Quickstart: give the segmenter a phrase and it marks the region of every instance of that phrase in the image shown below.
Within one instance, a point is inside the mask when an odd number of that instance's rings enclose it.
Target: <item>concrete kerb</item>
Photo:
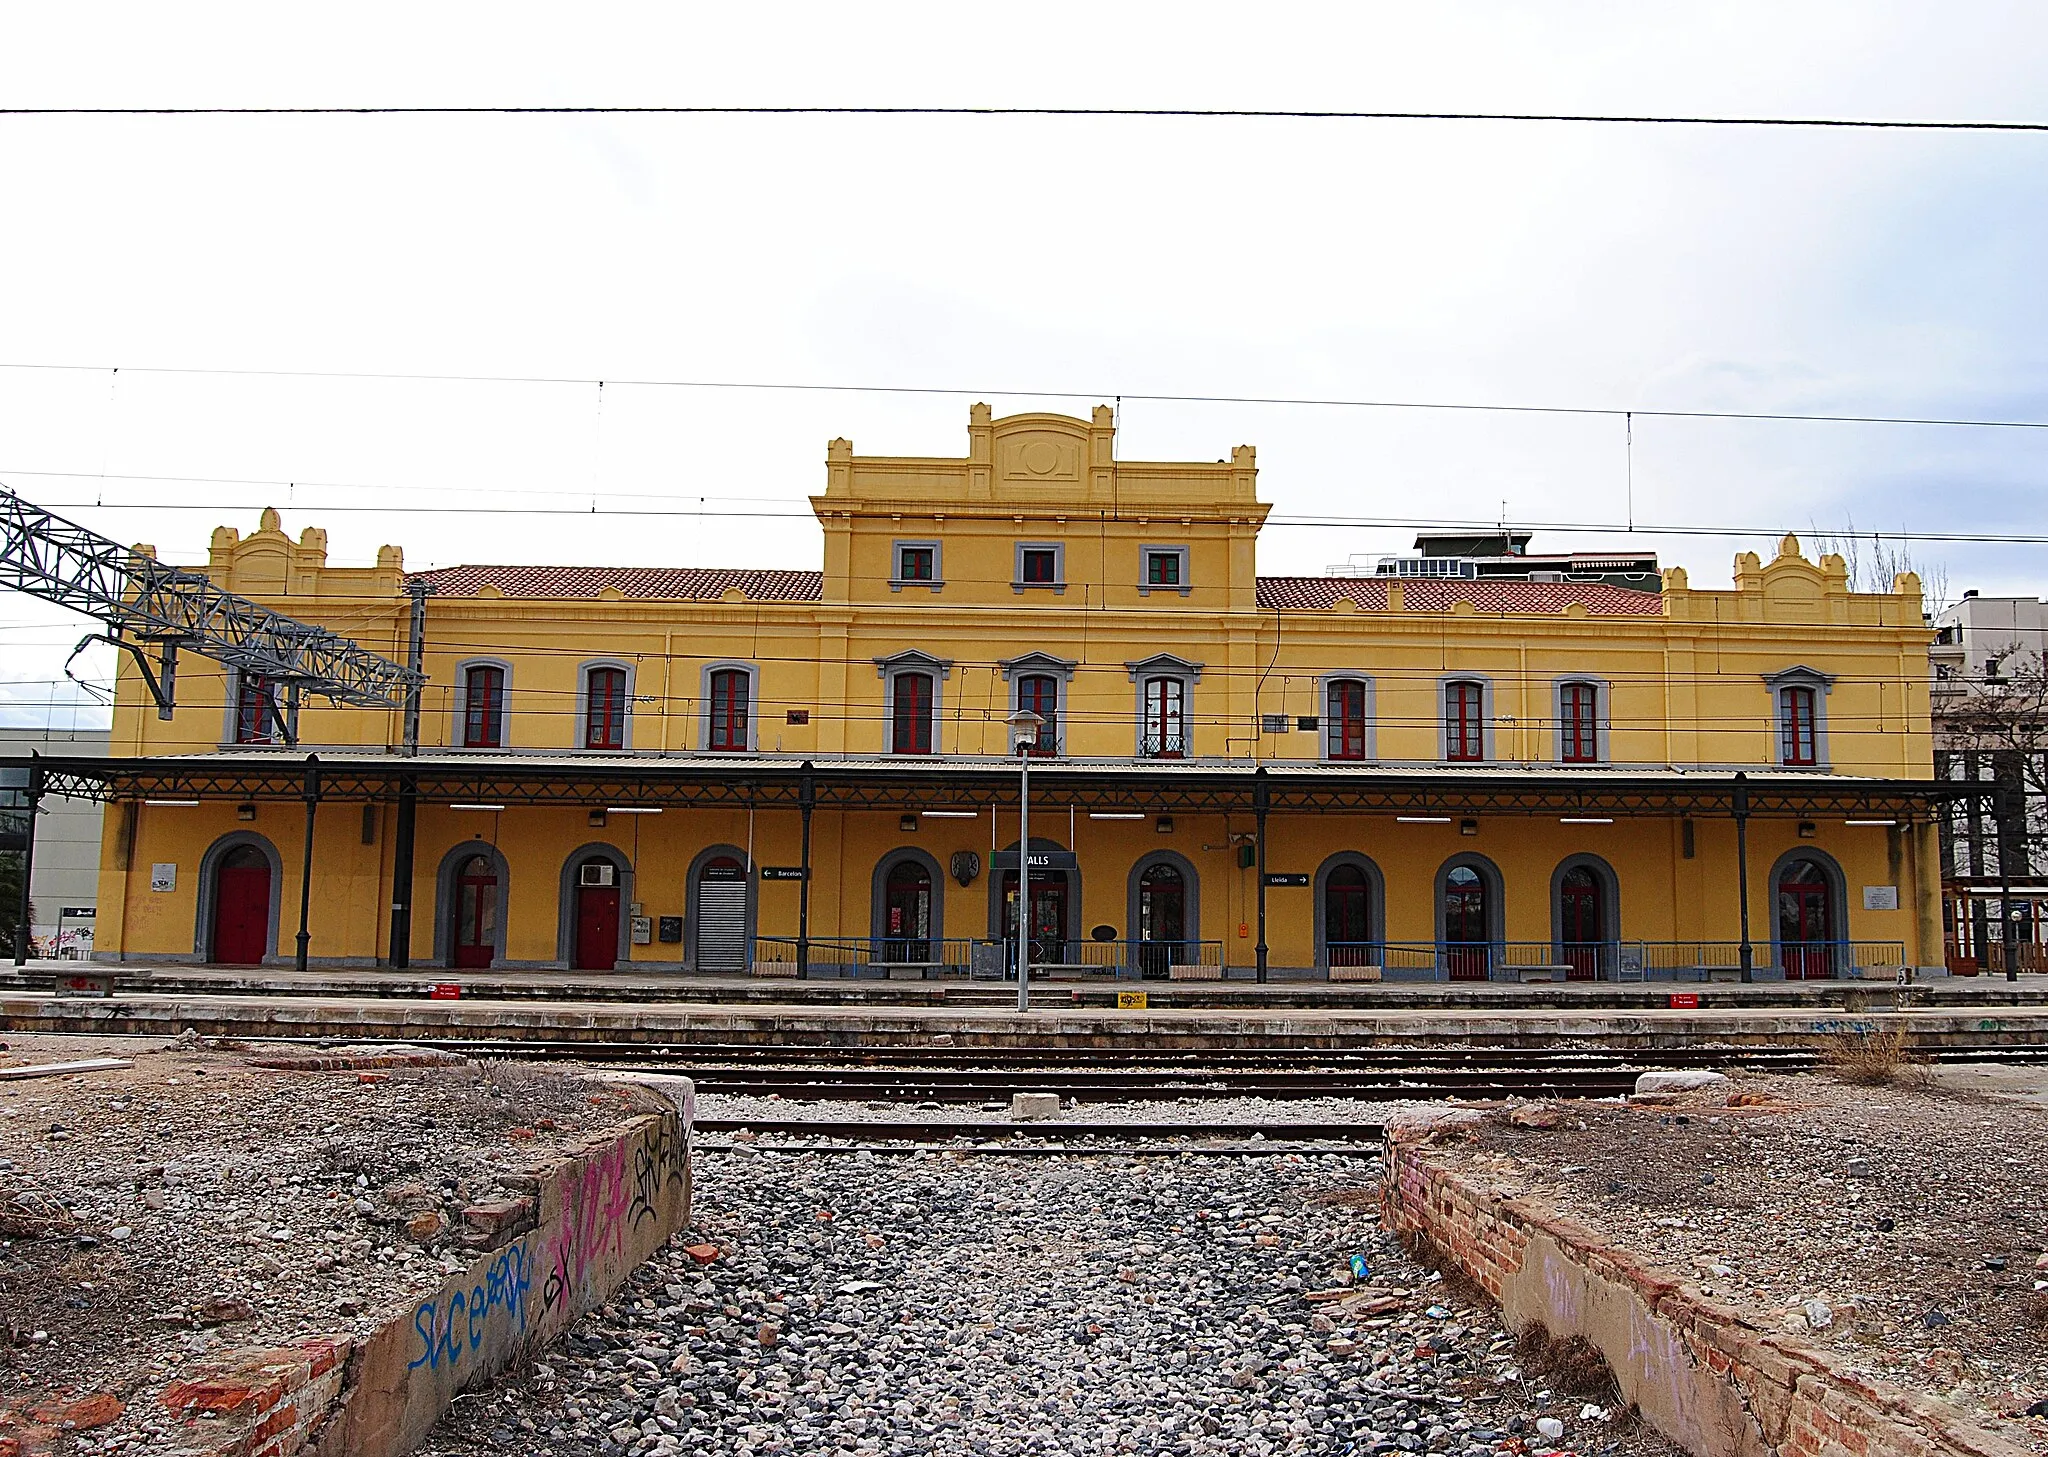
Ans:
[[[1456,1125],[1396,1121],[1388,1127],[1382,1207],[1385,1228],[1452,1264],[1497,1300],[1511,1329],[1538,1322],[1555,1337],[1583,1336],[1599,1348],[1613,1370],[1620,1392],[1657,1429],[1698,1457],[2024,1457],[2023,1449],[1974,1423],[1952,1406],[1849,1370],[1830,1353],[1752,1326],[1739,1311],[1704,1296],[1698,1288],[1604,1242],[1597,1232],[1526,1197],[1505,1197],[1430,1155],[1432,1139],[1461,1136]]]
[[[628,1274],[689,1222],[692,1189],[689,1153],[695,1091],[687,1077],[618,1077],[646,1087],[666,1107],[639,1114],[536,1174],[536,1192],[503,1215],[490,1249],[362,1339],[319,1338],[276,1349],[227,1352],[164,1391],[163,1403],[189,1418],[187,1453],[209,1457],[402,1457],[419,1443],[460,1392],[487,1380],[611,1295]]]

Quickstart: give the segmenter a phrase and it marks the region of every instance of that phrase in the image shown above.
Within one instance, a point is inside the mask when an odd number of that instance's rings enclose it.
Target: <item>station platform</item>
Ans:
[[[0,965],[0,994],[48,990],[56,978],[85,973],[111,973],[119,993],[429,1000],[439,999],[740,1006],[1015,1007],[1015,981],[728,977],[621,971],[313,968],[302,974],[288,966],[226,967],[176,963],[32,961],[22,968]],[[2028,973],[2019,978],[1939,976],[1909,983],[1864,979],[1843,980],[1502,982],[1251,980],[1174,981],[1095,978],[1033,978],[1032,1001],[1047,1008],[1117,1007],[1120,995],[1142,992],[1147,1008],[1346,1010],[1479,1009],[1657,1009],[1693,1005],[1703,1008],[1833,1008],[2048,1006],[2048,974]]]
[[[1456,988],[1472,997],[1462,1005],[1390,1002],[1301,1008],[1244,998],[1227,1005],[1152,1001],[1139,1008],[1059,999],[1051,986],[1027,1014],[1008,1004],[886,1004],[791,998],[785,982],[780,1000],[588,997],[582,981],[557,973],[517,974],[536,982],[509,996],[479,978],[460,984],[460,996],[432,996],[432,985],[384,986],[382,995],[351,995],[283,973],[260,973],[283,987],[257,988],[231,978],[198,986],[119,986],[111,997],[58,996],[46,989],[0,989],[0,1030],[173,1036],[187,1028],[207,1036],[378,1039],[524,1045],[533,1051],[645,1056],[656,1051],[944,1048],[1118,1054],[1311,1053],[1427,1046],[1632,1053],[1691,1048],[1823,1049],[1846,1032],[1899,1022],[1917,1051],[2048,1054],[2048,979],[1966,988],[1838,983],[1700,987],[1697,1004],[1673,1005],[1668,984],[1646,999],[1639,986]]]

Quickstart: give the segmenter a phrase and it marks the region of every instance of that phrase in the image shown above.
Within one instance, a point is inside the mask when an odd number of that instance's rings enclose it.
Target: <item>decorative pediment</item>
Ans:
[[[1159,653],[1142,660],[1125,662],[1131,681],[1136,682],[1145,676],[1167,674],[1182,676],[1192,681],[1198,681],[1204,665],[1186,660],[1170,653]]]
[[[1079,661],[1066,659],[1042,652],[1033,652],[1013,659],[1000,661],[998,665],[1003,677],[1007,681],[1019,676],[1038,673],[1057,674],[1063,682],[1071,680]]]
[[[949,678],[953,660],[941,659],[919,650],[910,649],[889,656],[874,659],[880,677],[886,677],[895,672],[906,670],[929,671],[942,679]]]
[[[1824,693],[1830,691],[1836,678],[1804,664],[1798,664],[1771,674],[1762,675],[1765,682],[1774,690],[1789,686],[1805,686],[1815,688]]]

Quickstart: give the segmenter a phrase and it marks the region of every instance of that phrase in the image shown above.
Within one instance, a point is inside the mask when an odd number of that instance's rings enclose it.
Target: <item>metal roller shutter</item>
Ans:
[[[698,884],[696,967],[701,972],[743,973],[748,969],[748,949],[746,941],[746,914],[747,886],[744,881],[724,879],[703,879]]]

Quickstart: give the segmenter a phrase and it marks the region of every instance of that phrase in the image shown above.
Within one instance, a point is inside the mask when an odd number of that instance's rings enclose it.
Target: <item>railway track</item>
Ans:
[[[1587,1068],[1469,1068],[1235,1069],[1180,1073],[1148,1069],[1018,1068],[1014,1070],[707,1067],[692,1063],[687,1070],[700,1094],[771,1095],[798,1100],[893,1101],[972,1103],[1005,1098],[1019,1090],[1054,1093],[1087,1101],[1147,1101],[1249,1097],[1286,1100],[1338,1097],[1361,1100],[1455,1097],[1614,1097],[1632,1090],[1637,1069],[1616,1065]]]
[[[1377,1146],[1385,1130],[1378,1122],[1254,1120],[1175,1122],[1064,1120],[1021,1121],[956,1119],[700,1119],[692,1126],[696,1135],[771,1135],[776,1137],[926,1143],[963,1141],[1002,1146],[1022,1140],[1029,1143],[1092,1141],[1121,1145],[1137,1142],[1168,1142],[1189,1149],[1220,1140],[1248,1143],[1254,1152],[1290,1152],[1308,1145]],[[781,1151],[777,1145],[756,1145],[757,1151]]]

